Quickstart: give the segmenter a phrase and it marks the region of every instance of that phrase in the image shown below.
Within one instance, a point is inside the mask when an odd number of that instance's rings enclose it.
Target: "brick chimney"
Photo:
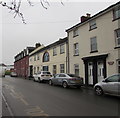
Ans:
[[[86,16],[81,16],[81,22],[83,22],[89,19],[91,14],[87,13]]]
[[[41,44],[40,43],[36,43],[35,46],[37,48],[41,46]]]

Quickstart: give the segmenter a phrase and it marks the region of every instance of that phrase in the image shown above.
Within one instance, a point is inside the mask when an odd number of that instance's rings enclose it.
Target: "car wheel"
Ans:
[[[49,79],[49,85],[52,85],[53,84],[51,79],[50,81]]]
[[[35,83],[35,78],[33,80]]]
[[[100,96],[103,95],[103,91],[101,87],[97,86],[95,88],[95,94]]]
[[[41,83],[41,80],[39,76],[38,78],[38,82]]]
[[[80,89],[82,87],[80,86],[76,86],[77,89]]]
[[[68,88],[68,86],[67,82],[63,82],[62,86],[64,87],[62,88]]]

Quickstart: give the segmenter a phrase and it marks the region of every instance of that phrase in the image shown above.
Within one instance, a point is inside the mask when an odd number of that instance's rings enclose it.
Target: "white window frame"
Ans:
[[[117,35],[120,35],[120,28],[116,30],[115,31],[115,36],[116,42],[116,46],[120,46],[120,36]],[[116,32],[119,31],[119,33]]]
[[[56,74],[57,73],[57,65],[53,65],[53,74]],[[54,68],[55,66],[56,68]]]
[[[96,36],[91,38],[90,37],[90,42],[91,52],[98,51],[97,42],[97,37]],[[94,41],[94,39],[95,39],[95,40]]]
[[[60,64],[60,73],[64,73],[65,71],[65,64]]]
[[[55,46],[53,49],[53,56],[57,55],[57,48]]]
[[[79,35],[78,30],[79,32],[78,28],[75,28],[73,31],[73,37],[75,37]]]
[[[79,68],[79,64],[74,64],[74,72],[78,77],[79,75],[79,71],[80,73]],[[76,70],[78,70],[78,75],[76,74]]]
[[[79,45],[80,44],[76,43],[74,45],[74,56],[78,56],[79,54]]]
[[[119,6],[113,10],[113,18],[114,20],[120,18],[120,6]]]
[[[61,45],[60,46],[60,54],[65,53],[65,45],[63,44]]]
[[[93,20],[89,22],[89,29],[92,30],[98,27],[96,25],[96,20]]]
[[[118,60],[117,61],[117,66],[118,70],[117,68],[118,73],[120,73],[120,59]]]

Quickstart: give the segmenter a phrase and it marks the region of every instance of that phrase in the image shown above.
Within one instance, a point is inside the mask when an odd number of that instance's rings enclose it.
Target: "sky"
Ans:
[[[73,0],[75,1],[69,0],[63,1],[64,5],[63,5],[59,2],[62,0],[57,0],[57,2],[51,2],[49,1],[50,6],[47,6],[47,10],[42,7],[40,3],[36,1],[36,2],[32,3],[35,5],[32,7],[30,7],[27,2],[23,2],[21,6],[21,11],[24,15],[25,20],[27,24],[23,24],[20,17],[18,17],[14,18],[14,14],[9,11],[9,10],[5,8],[0,6],[0,37],[0,48],[1,46],[0,53],[0,63],[10,64],[14,64],[14,56],[21,52],[24,49],[29,46],[31,47],[35,46],[35,43],[40,43],[46,45],[48,45],[58,40],[67,36],[67,34],[65,30],[71,27],[80,22],[80,17],[84,15],[86,15],[86,13],[90,13],[91,15],[92,16],[104,9],[115,3],[119,1],[120,0],[109,0],[105,1],[102,0],[95,2],[95,0],[84,0]]]

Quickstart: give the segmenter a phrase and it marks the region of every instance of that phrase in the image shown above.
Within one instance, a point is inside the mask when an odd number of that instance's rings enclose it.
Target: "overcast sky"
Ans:
[[[63,2],[64,6],[58,2],[50,2],[50,5],[47,10],[42,7],[39,2],[35,3],[33,7],[30,7],[25,1],[22,5],[21,10],[24,14],[27,23],[26,25],[22,23],[21,19],[19,17],[13,18],[14,16],[13,14],[9,12],[6,8],[1,7],[2,11],[0,11],[1,16],[0,17],[0,37],[1,35],[0,42],[0,48],[1,46],[0,55],[1,55],[0,59],[0,63],[2,62],[6,64],[13,64],[14,62],[14,56],[20,52],[28,46],[35,46],[35,43],[39,42],[40,43],[46,45],[47,45],[56,41],[67,36],[65,30],[80,22],[80,18],[82,15],[86,15],[86,13],[90,13],[91,15],[92,16],[111,5],[119,1],[120,0],[109,0],[105,2],[99,2],[101,1],[94,2],[94,0],[91,2],[86,0],[82,1],[78,0],[75,2],[71,2],[68,0],[65,1],[67,2]]]

